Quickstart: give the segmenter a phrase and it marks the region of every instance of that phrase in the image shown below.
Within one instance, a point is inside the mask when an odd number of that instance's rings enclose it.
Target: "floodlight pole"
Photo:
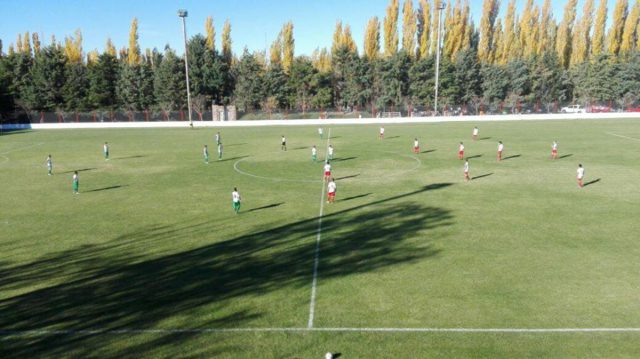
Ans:
[[[442,10],[446,9],[443,1],[437,9],[438,11],[438,24],[436,58],[435,84],[435,89],[434,108],[435,116],[438,112],[438,102],[439,80],[440,57],[441,47],[441,24]]]
[[[185,53],[185,66],[186,82],[187,92],[188,112],[189,126],[193,128],[192,113],[191,103],[190,88],[189,76],[188,57],[188,50],[186,30],[186,22],[185,18],[189,15],[186,9],[179,9],[178,12],[178,16],[182,18],[183,32],[184,43]]]

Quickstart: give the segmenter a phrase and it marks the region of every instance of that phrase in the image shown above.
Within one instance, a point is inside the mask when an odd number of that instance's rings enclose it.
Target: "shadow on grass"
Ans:
[[[359,176],[361,174],[356,174],[354,175],[350,175],[337,178],[335,178],[336,181],[348,179],[355,178]]]
[[[477,139],[481,141],[484,140],[489,140],[493,138],[491,137],[484,137]]]
[[[121,160],[130,159],[141,158],[148,157],[145,155],[132,155],[134,156],[118,157],[110,159],[112,160]]]
[[[560,156],[557,158],[562,159],[567,158],[573,156],[573,154],[567,154],[565,155]]]
[[[123,187],[127,187],[129,185],[116,185],[112,186],[106,187],[90,190],[86,191],[83,191],[83,193],[87,193],[104,191],[121,188]]]
[[[513,155],[505,157],[501,160],[504,160],[502,161],[507,160],[521,157],[521,155],[519,154],[515,155]]]
[[[95,170],[98,168],[85,168],[83,169],[72,170],[68,171],[58,173],[60,174],[64,174],[73,173],[76,171],[79,172],[83,172]]]
[[[262,210],[267,209],[273,208],[281,206],[285,202],[281,202],[279,203],[275,203],[259,207],[250,209],[245,212],[246,213],[248,213]]]
[[[219,160],[217,159],[210,161],[213,163],[217,162],[220,163],[230,161],[238,160],[249,157],[250,156],[247,155],[243,156],[239,156],[228,158],[224,158]]]
[[[8,135],[27,134],[33,132],[32,130],[28,129],[1,129],[0,131],[0,135],[4,136]]]
[[[383,138],[388,140],[393,139],[400,138],[400,136],[396,135],[398,136],[392,136]]]
[[[480,154],[478,155],[477,155],[466,157],[467,159],[471,159],[480,158],[484,155]]]
[[[427,150],[420,152],[422,154],[431,153],[436,151],[436,149],[430,149],[432,150]]]
[[[167,323],[185,329],[198,329],[248,326],[273,309],[263,301],[255,303],[256,298],[273,293],[275,298],[288,291],[310,291],[318,217],[311,218],[282,225],[267,225],[244,235],[217,239],[214,243],[147,254],[147,249],[161,243],[181,243],[195,238],[209,236],[217,228],[214,220],[195,223],[177,223],[136,227],[99,244],[80,244],[75,248],[45,255],[29,263],[0,262],[0,303],[0,353],[4,357],[87,357],[120,358],[123,352],[132,357],[144,357],[172,350],[199,334],[197,330],[176,333],[159,331],[138,340],[129,340],[135,333],[126,330],[166,328]],[[422,240],[419,245],[412,240],[418,232],[424,233],[452,224],[455,218],[448,209],[424,205],[412,198],[428,192],[449,187],[452,183],[436,183],[402,194],[337,211],[323,217],[323,230],[331,234],[330,239],[323,241],[320,253],[319,281],[329,281],[422,261],[438,256],[441,250]],[[215,339],[207,349],[215,352],[231,350]],[[24,333],[30,330],[56,330],[69,331],[60,333]],[[307,307],[308,303],[294,304],[299,306]]]
[[[226,147],[238,146],[245,145],[248,143],[234,143],[236,144],[232,144],[224,145]]]
[[[353,200],[366,197],[372,194],[373,193],[364,193],[366,194],[362,194],[354,196],[353,196],[338,200],[338,202],[344,202]]]
[[[584,183],[584,185],[582,186],[586,187],[597,183],[601,181],[601,178],[600,178]]]
[[[343,158],[336,158],[330,161],[333,162],[342,162],[356,159],[359,157],[347,157]]]
[[[477,176],[475,176],[471,179],[473,180],[476,180],[491,176],[492,175],[495,173],[488,173],[486,174],[481,175]]]
[[[291,149],[292,151],[299,150],[309,149],[309,146],[301,146],[299,147],[293,148]]]

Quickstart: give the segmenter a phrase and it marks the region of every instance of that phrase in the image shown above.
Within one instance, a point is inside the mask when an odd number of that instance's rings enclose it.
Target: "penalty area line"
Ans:
[[[317,284],[319,261],[320,242],[321,238],[322,222],[324,206],[325,188],[325,180],[322,183],[322,188],[320,200],[320,209],[318,219],[318,225],[316,235],[316,244],[315,249],[311,291],[308,325],[307,328],[311,329],[313,326],[315,314],[315,308],[317,288]],[[329,128],[325,153],[325,158],[329,147],[331,135],[331,129]],[[326,158],[324,163],[327,163]]]
[[[168,334],[191,333],[199,334],[214,333],[235,333],[286,332],[351,332],[400,333],[502,333],[507,334],[530,333],[640,333],[640,328],[513,328],[403,328],[385,327],[377,328],[337,327],[333,328],[291,327],[255,327],[253,328],[179,328],[171,329],[167,328],[149,329],[105,329],[51,330],[0,330],[0,336],[27,336],[50,335],[93,335],[116,334]]]
[[[605,132],[606,134],[617,137],[626,139],[635,141],[640,142],[640,139],[626,136],[613,133],[609,132]]]

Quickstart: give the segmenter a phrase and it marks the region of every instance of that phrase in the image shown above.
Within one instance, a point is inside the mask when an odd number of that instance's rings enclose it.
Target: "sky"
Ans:
[[[94,49],[102,52],[107,38],[110,37],[118,49],[128,45],[128,34],[132,18],[137,17],[139,26],[139,42],[142,49],[155,47],[162,50],[167,43],[179,53],[183,52],[182,24],[176,10],[183,8],[188,10],[187,25],[187,35],[190,37],[198,33],[205,34],[204,25],[207,16],[213,16],[216,33],[216,47],[220,49],[220,37],[224,21],[228,18],[232,26],[231,34],[233,51],[240,55],[245,47],[252,51],[261,51],[269,47],[286,21],[293,21],[296,55],[310,55],[315,48],[331,47],[333,33],[337,19],[350,25],[354,39],[361,50],[366,22],[372,17],[377,15],[382,22],[389,0],[190,0],[127,0],[0,0],[0,12],[2,16],[0,23],[0,37],[3,41],[3,51],[7,52],[8,44],[16,42],[17,33],[38,32],[44,44],[48,44],[53,33],[59,42],[67,35],[72,35],[77,28],[81,29],[83,37],[83,46],[85,53]],[[480,21],[483,0],[470,0],[471,12],[476,26]],[[553,2],[555,19],[561,19],[566,0]],[[500,17],[504,16],[508,0],[502,0]],[[526,0],[517,0],[518,14],[523,7]],[[585,0],[578,0],[578,18],[581,13],[581,7]],[[611,16],[615,0],[609,0],[609,12]],[[534,0],[541,6],[544,0]],[[415,9],[419,0],[414,0]],[[600,0],[595,0],[596,8]]]

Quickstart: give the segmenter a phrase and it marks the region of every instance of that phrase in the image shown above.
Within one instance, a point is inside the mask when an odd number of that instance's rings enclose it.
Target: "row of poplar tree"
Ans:
[[[316,49],[311,56],[295,56],[294,24],[286,23],[268,50],[232,54],[231,26],[228,20],[223,26],[220,51],[217,46],[212,17],[205,22],[205,35],[198,34],[188,41],[188,56],[194,109],[201,113],[212,103],[234,104],[242,111],[283,109],[297,111],[332,108],[399,109],[433,106],[438,25],[442,17],[439,102],[443,105],[469,105],[477,111],[480,107],[515,106],[520,103],[534,103],[548,110],[559,102],[616,102],[620,107],[633,105],[640,94],[640,1],[617,0],[610,24],[607,30],[607,0],[600,0],[596,11],[594,0],[584,0],[581,17],[577,18],[577,0],[567,0],[561,21],[555,21],[550,0],[545,0],[541,7],[528,0],[521,14],[515,14],[515,0],[509,0],[504,18],[499,18],[500,0],[484,0],[480,25],[476,27],[470,15],[468,0],[449,2],[443,8],[441,0],[419,0],[416,9],[412,0],[405,0],[401,10],[399,0],[390,0],[383,21],[374,16],[367,22],[363,46],[360,52],[348,26],[337,21],[331,48]],[[168,46],[161,52],[155,49],[142,51],[138,44],[137,19],[132,20],[128,47],[117,51],[109,38],[103,52],[83,52],[81,31],[59,42],[53,37],[47,46],[43,46],[37,33],[20,35],[5,54],[0,40],[0,111],[5,113],[18,109],[30,111],[145,110],[177,110],[186,108],[184,58]]]

